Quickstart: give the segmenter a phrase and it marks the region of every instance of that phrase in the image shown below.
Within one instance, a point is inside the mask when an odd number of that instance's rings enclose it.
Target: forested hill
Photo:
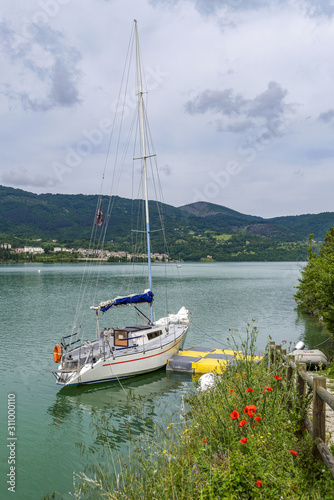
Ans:
[[[327,230],[334,226],[334,213],[311,214],[268,219],[240,213],[225,207],[205,202],[199,202],[177,208],[166,204],[162,205],[162,211],[171,254],[181,253],[184,260],[193,258],[198,259],[209,254],[216,260],[229,260],[229,256],[243,254],[246,260],[256,260],[255,254],[260,258],[259,245],[268,250],[281,246],[281,250],[288,247],[296,249],[299,242],[305,246],[310,233],[314,234],[314,240],[323,241]],[[36,194],[17,189],[0,186],[0,227],[1,239],[15,245],[38,239],[44,242],[55,240],[60,244],[69,246],[88,245],[97,202],[97,196],[91,195]],[[106,240],[110,248],[129,251],[131,243],[131,231],[134,227],[134,221],[140,216],[139,205],[128,199],[115,197],[113,201],[112,221],[109,225]],[[159,228],[159,216],[156,202],[151,201],[150,206],[152,231]],[[161,232],[151,232],[156,251],[160,252],[164,251]],[[102,203],[105,211],[108,203],[106,198]],[[301,258],[307,254],[299,252]],[[250,250],[253,244],[257,249]]]

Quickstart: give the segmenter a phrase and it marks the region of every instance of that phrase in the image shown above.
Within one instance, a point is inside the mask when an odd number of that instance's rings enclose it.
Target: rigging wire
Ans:
[[[110,134],[101,182],[100,191],[97,202],[93,226],[91,231],[89,247],[89,251],[94,254],[97,249],[103,249],[105,241],[106,233],[111,212],[114,202],[112,195],[110,194],[108,207],[102,231],[97,231],[97,227],[95,223],[99,208],[102,198],[103,186],[113,138],[116,125],[116,120],[121,108],[121,118],[123,117],[125,109],[125,97],[121,104],[121,95],[123,87],[128,88],[130,65],[131,67],[131,47],[133,47],[133,43],[135,30],[133,25],[127,51],[118,96],[115,112]],[[93,263],[86,257],[85,266],[80,285],[72,330],[73,333],[80,315],[83,317],[86,311],[83,307],[83,303],[90,294],[93,284],[93,269],[97,271],[95,279],[97,283],[100,272],[102,260],[99,261],[100,266],[93,268]],[[114,182],[118,152],[120,141],[120,130],[119,133],[115,156],[114,172],[112,179],[112,186]],[[95,294],[93,299],[95,302]],[[124,85],[124,80],[127,83]],[[125,96],[127,95],[125,91]]]
[[[93,226],[91,230],[89,245],[89,252],[98,258],[98,265],[87,257],[85,261],[85,266],[80,285],[72,332],[74,333],[75,325],[83,323],[84,315],[88,313],[86,303],[91,296],[95,305],[98,291],[98,283],[102,268],[102,254],[98,254],[98,250],[103,250],[106,244],[107,232],[111,215],[117,206],[117,198],[113,193],[117,192],[122,173],[126,167],[126,163],[131,137],[135,136],[135,144],[140,144],[140,157],[143,157],[142,145],[137,136],[139,124],[138,109],[134,110],[128,133],[126,138],[123,126],[133,102],[131,93],[129,93],[131,66],[134,55],[135,27],[133,26],[128,47],[111,129],[107,149],[102,176],[99,196],[97,200]],[[145,104],[143,101],[144,123],[145,131],[147,138],[147,150],[146,154],[149,164],[156,201],[158,217],[162,229],[164,253],[169,256],[163,210],[163,197],[160,176],[153,145],[152,135],[148,123],[146,110],[147,98],[147,92],[145,91]],[[96,225],[96,220],[100,205],[103,199],[103,188],[106,178],[106,172],[112,148],[112,143],[115,147],[111,183],[107,208],[104,212],[104,220],[101,228]],[[137,205],[137,226],[136,235],[131,239],[134,244],[134,254],[145,253],[146,244],[143,232],[139,232],[141,219],[145,217],[142,200],[134,200]],[[133,288],[133,284],[138,280],[138,276],[131,272],[128,281],[128,293]],[[169,311],[167,284],[167,262],[165,262],[165,288],[167,315]],[[144,187],[142,172],[143,168],[141,166],[141,179],[138,194]],[[178,279],[178,285],[184,301],[184,295]],[[135,173],[133,162],[132,177],[134,181]],[[144,72],[145,89],[148,88]],[[135,86],[138,88],[138,78]],[[134,148],[133,159],[136,156]],[[85,331],[81,330],[82,337]],[[132,199],[134,193],[132,189]]]
[[[314,346],[314,347],[318,347],[327,342],[330,340],[333,340],[332,337],[328,337],[327,339],[320,343]]]
[[[206,336],[218,343],[226,347],[230,348],[231,346],[220,341],[210,335],[193,322],[193,320],[191,320],[189,324],[189,326],[192,325],[196,328],[202,333]]]

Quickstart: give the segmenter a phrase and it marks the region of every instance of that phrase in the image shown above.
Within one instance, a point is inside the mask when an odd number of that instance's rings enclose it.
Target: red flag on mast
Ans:
[[[99,208],[97,215],[96,222],[97,227],[98,226],[102,226],[103,220],[102,201],[101,200]]]

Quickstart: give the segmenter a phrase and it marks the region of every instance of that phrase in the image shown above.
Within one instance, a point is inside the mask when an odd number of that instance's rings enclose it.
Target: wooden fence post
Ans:
[[[270,366],[273,366],[275,361],[275,342],[270,342],[269,346],[270,352]]]
[[[325,427],[326,407],[325,402],[317,393],[317,388],[322,387],[326,390],[326,377],[318,376],[313,378],[313,440],[320,438],[325,443]],[[319,452],[316,445],[314,445],[313,452],[313,456],[319,456]]]
[[[275,350],[275,356],[276,366],[278,367],[280,365],[281,361],[281,345],[276,345]]]
[[[287,367],[288,360],[287,357],[287,353],[286,349],[282,349],[281,353],[282,355],[282,362],[284,359],[285,363],[283,365],[282,374],[282,378],[286,379]]]
[[[287,384],[287,390],[289,391],[293,382],[292,375],[293,377],[293,369],[290,365],[290,362],[294,363],[295,359],[295,356],[293,355],[289,355],[287,361],[288,365],[287,372],[287,376],[286,380]]]
[[[286,393],[284,396],[284,401],[287,397],[288,399],[287,404],[288,408],[291,408],[290,392],[293,387],[293,383],[294,381],[293,377],[294,371],[292,367],[290,365],[291,362],[294,363],[295,359],[294,355],[288,355],[287,360],[286,384]]]
[[[306,384],[304,380],[300,375],[299,372],[306,372],[306,364],[304,363],[299,363],[298,366],[297,386],[297,390],[299,402],[300,406],[302,406],[305,393]]]

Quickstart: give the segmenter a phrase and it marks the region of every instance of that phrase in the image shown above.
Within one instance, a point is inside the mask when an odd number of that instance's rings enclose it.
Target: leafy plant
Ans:
[[[329,472],[321,462],[314,459],[311,453],[313,443],[303,424],[303,418],[310,403],[310,397],[298,400],[294,384],[287,386],[285,362],[278,357],[270,367],[266,357],[259,363],[255,353],[257,329],[250,324],[243,339],[237,334],[242,342],[239,350],[235,331],[230,338],[231,347],[243,354],[236,354],[234,361],[220,374],[215,374],[213,387],[205,391],[199,390],[186,398],[186,409],[179,424],[169,421],[165,428],[157,428],[154,438],[148,434],[141,439],[140,444],[136,438],[129,436],[131,452],[124,463],[120,457],[116,467],[114,456],[107,468],[98,465],[90,475],[82,475],[74,496],[85,494],[85,498],[177,499],[181,500],[198,499],[295,499],[299,498],[332,499],[332,483]],[[99,427],[100,432],[107,432],[104,421]]]

